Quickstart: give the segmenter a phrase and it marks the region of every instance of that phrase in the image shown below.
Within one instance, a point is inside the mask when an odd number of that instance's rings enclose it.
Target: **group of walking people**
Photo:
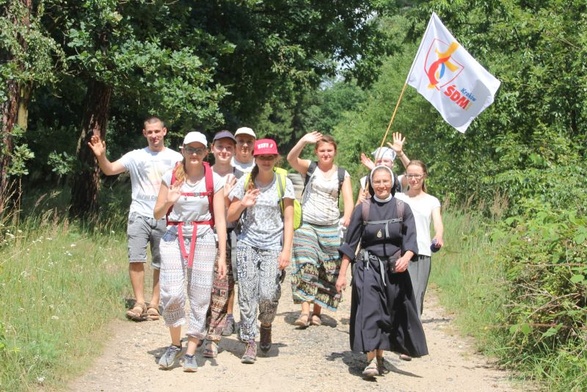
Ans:
[[[275,319],[285,273],[289,270],[294,304],[300,305],[300,313],[294,324],[299,328],[322,325],[322,310],[336,311],[347,284],[347,269],[352,265],[350,344],[353,351],[367,353],[367,366],[362,373],[366,378],[384,374],[383,351],[397,352],[406,360],[428,354],[420,317],[431,264],[430,223],[434,226],[434,242],[438,248],[443,245],[443,228],[438,199],[426,193],[425,180],[428,174],[424,162],[408,160],[403,151],[404,137],[396,133],[388,147],[380,147],[373,153],[374,161],[362,154],[361,160],[371,173],[363,180],[355,206],[350,173],[334,164],[338,146],[331,136],[314,131],[303,136],[287,155],[288,164],[305,178],[301,197],[302,225],[294,231],[294,187],[285,170],[279,167],[280,156],[276,142],[271,139],[257,139],[254,131],[247,127],[215,133],[211,145],[203,133],[193,131],[185,135],[179,154],[164,146],[167,129],[158,117],[145,120],[143,134],[149,143],[146,148],[129,152],[117,161],[111,162],[105,157],[106,145],[97,134],[88,142],[106,176],[129,171],[133,190],[128,225],[129,272],[136,302],[126,315],[131,320],[158,320],[160,309],[172,342],[158,361],[162,369],[173,368],[183,352],[183,371],[197,371],[196,350],[202,343],[204,357],[216,358],[221,337],[236,332],[244,347],[241,363],[253,364],[257,358],[257,338],[261,352],[270,351],[272,344],[272,324]],[[151,248],[153,273],[153,293],[150,303],[145,302],[143,283],[148,244]],[[407,172],[398,179],[393,170],[394,159],[398,154]],[[314,145],[315,160],[300,158],[306,145]],[[238,327],[234,317],[235,281],[240,315]],[[184,352],[181,329],[186,324],[187,343]],[[206,159],[212,151],[215,165],[210,166]]]

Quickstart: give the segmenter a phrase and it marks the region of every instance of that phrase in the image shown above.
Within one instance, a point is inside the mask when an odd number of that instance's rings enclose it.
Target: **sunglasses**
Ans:
[[[189,155],[195,154],[200,155],[202,155],[206,150],[207,149],[203,147],[195,148],[188,146],[184,146],[183,149],[183,151]]]

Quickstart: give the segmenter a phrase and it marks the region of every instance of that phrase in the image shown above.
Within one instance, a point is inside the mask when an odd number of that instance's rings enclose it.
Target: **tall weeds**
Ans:
[[[60,384],[62,380],[85,366],[93,359],[91,355],[99,347],[104,325],[121,314],[121,309],[124,305],[123,299],[129,292],[127,273],[126,238],[123,231],[105,231],[106,224],[99,230],[89,230],[84,226],[70,222],[55,210],[48,210],[43,213],[28,217],[15,226],[10,219],[2,223],[2,242],[0,246],[0,301],[3,315],[0,328],[0,390],[13,391],[37,390],[41,386],[53,388]]]
[[[496,253],[490,237],[491,228],[488,222],[480,216],[473,213],[452,209],[444,212],[443,218],[445,246],[432,256],[432,266],[431,285],[435,285],[439,292],[441,303],[454,314],[460,329],[465,335],[475,336],[479,349],[489,354],[494,354],[498,348],[493,345],[490,330],[496,327],[497,321],[496,316],[505,300],[505,295],[503,291],[506,281],[503,271],[496,260],[500,257]]]

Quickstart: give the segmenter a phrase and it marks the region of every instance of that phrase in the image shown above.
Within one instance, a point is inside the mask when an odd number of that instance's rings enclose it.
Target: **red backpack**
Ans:
[[[184,259],[188,259],[188,268],[192,268],[193,264],[194,252],[196,243],[197,229],[197,225],[209,225],[214,228],[214,213],[213,202],[214,192],[213,173],[208,162],[203,162],[205,177],[206,192],[181,192],[180,196],[199,197],[208,196],[209,210],[211,215],[211,219],[204,221],[194,221],[190,222],[174,221],[169,221],[169,214],[171,213],[173,206],[169,208],[166,215],[167,225],[171,225],[178,226],[178,238],[180,250]],[[190,245],[190,251],[189,256],[186,250],[183,233],[183,225],[186,223],[191,223],[193,228],[192,237]],[[176,167],[182,163],[178,163],[172,172],[170,187],[173,185],[176,180]]]

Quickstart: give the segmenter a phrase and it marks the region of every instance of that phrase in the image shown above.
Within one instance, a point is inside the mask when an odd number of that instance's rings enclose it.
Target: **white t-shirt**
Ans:
[[[326,178],[325,173],[317,166],[314,171],[304,192],[302,200],[303,220],[306,222],[317,225],[334,225],[339,223],[340,217],[340,213],[338,201],[339,199],[339,186],[338,169],[334,171],[330,178]],[[345,170],[344,178],[350,177],[349,173]]]
[[[266,250],[280,250],[282,246],[283,220],[278,195],[277,173],[272,182],[264,188],[255,183],[260,192],[255,205],[246,209],[241,217],[243,219],[241,232],[238,236],[238,240],[250,246]],[[235,198],[242,200],[245,193],[244,189],[245,181],[250,176],[243,176],[239,180],[231,192],[229,198],[231,201]],[[290,179],[286,177],[286,181],[283,199],[295,199],[295,195],[293,185]]]
[[[168,217],[169,221],[176,222],[183,222],[206,221],[211,219],[211,215],[210,211],[214,209],[209,204],[208,195],[197,196],[185,195],[181,195],[174,205]],[[205,176],[194,185],[190,185],[184,180],[180,190],[183,193],[205,193],[206,189]],[[217,174],[213,172],[214,193],[224,189],[224,180]],[[208,225],[200,225],[197,229],[197,238],[205,235],[208,231],[214,229]],[[172,176],[173,169],[165,173],[162,178],[162,183],[163,181],[169,188]],[[193,229],[192,224],[186,223],[183,227],[183,232],[184,236],[191,236]]]
[[[234,156],[233,156],[231,161],[231,165],[235,168],[244,173],[250,173],[255,165],[255,161],[254,159],[250,162],[248,163],[244,163],[236,160]]]
[[[130,207],[129,213],[136,213],[142,216],[153,218],[153,213],[160,187],[162,175],[167,171],[173,168],[177,163],[183,159],[181,154],[173,150],[166,148],[159,152],[152,151],[147,147],[131,151],[122,156],[119,161],[130,175],[132,192],[132,201]]]
[[[440,208],[441,204],[437,198],[428,194],[413,199],[404,193],[399,192],[395,194],[396,198],[405,202],[409,205],[413,213],[416,227],[418,248],[418,255],[431,256],[431,252],[430,248],[431,242],[430,231],[432,215],[432,211],[436,208]]]
[[[223,175],[216,173],[221,179],[222,184],[223,188],[224,186],[229,179],[235,175],[231,172]],[[227,228],[234,228],[236,224],[236,222],[228,222],[227,220],[226,224]],[[229,205],[225,205],[226,209],[228,209]]]

